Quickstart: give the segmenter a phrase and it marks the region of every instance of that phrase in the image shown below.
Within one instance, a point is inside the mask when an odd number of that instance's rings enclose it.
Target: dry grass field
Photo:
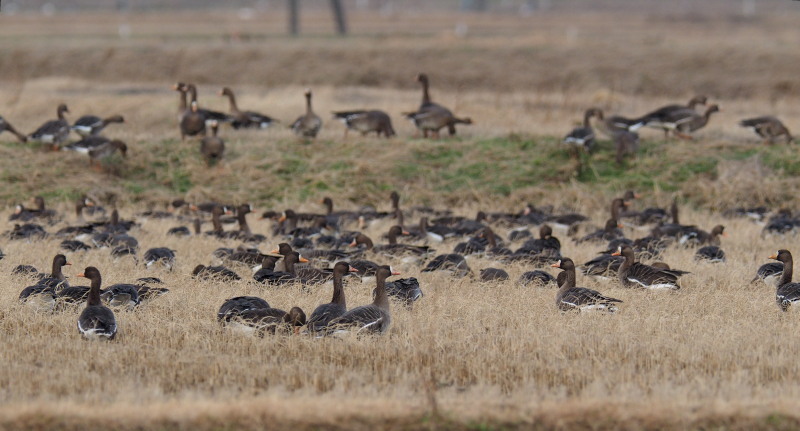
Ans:
[[[750,283],[756,269],[778,248],[798,249],[797,237],[762,238],[760,226],[742,219],[721,219],[720,210],[741,205],[796,206],[800,156],[791,145],[763,146],[736,122],[745,116],[779,115],[791,130],[800,130],[796,11],[782,6],[771,13],[746,18],[715,10],[676,14],[624,11],[554,12],[531,16],[447,14],[355,14],[352,38],[328,37],[327,14],[308,14],[308,34],[295,40],[282,36],[283,17],[263,16],[244,21],[235,13],[0,16],[0,114],[26,133],[54,115],[57,102],[68,103],[72,120],[85,113],[122,113],[127,124],[108,126],[107,135],[129,142],[129,158],[107,161],[103,172],[89,171],[85,155],[47,152],[0,135],[2,232],[14,226],[6,220],[14,204],[42,194],[66,219],[50,231],[76,221],[69,205],[82,192],[116,204],[124,219],[177,198],[253,203],[257,211],[285,209],[321,212],[320,198],[332,195],[339,210],[369,205],[388,211],[390,190],[400,191],[404,209],[423,204],[472,216],[480,209],[519,211],[526,202],[587,213],[596,227],[606,220],[610,199],[633,187],[645,196],[636,206],[667,205],[675,195],[681,197],[683,223],[726,226],[727,264],[695,263],[692,250],[669,249],[662,260],[689,272],[679,292],[645,292],[622,289],[616,281],[578,277],[578,283],[625,301],[616,315],[560,313],[554,305],[555,288],[522,288],[515,281],[528,267],[471,256],[471,268],[504,267],[512,277],[507,283],[481,283],[475,278],[453,279],[442,273],[420,273],[420,266],[380,259],[421,282],[425,297],[410,310],[393,305],[393,328],[382,337],[315,339],[303,336],[257,338],[230,332],[216,323],[215,312],[226,297],[256,295],[283,309],[298,305],[308,312],[330,298],[330,288],[267,288],[250,281],[230,283],[198,282],[189,276],[194,265],[213,263],[212,250],[239,242],[164,236],[178,220],[143,220],[133,232],[143,250],[160,245],[178,250],[175,270],[147,269],[130,259],[113,260],[106,248],[68,254],[70,283],[85,284],[74,276],[90,265],[100,268],[106,285],[147,276],[161,277],[171,292],[133,312],[118,311],[119,337],[112,343],[83,342],[74,327],[80,308],[44,314],[16,301],[29,280],[8,276],[17,263],[47,269],[61,239],[26,242],[0,240],[0,323],[4,345],[0,353],[0,429],[422,429],[795,429],[800,427],[797,309],[783,314],[774,303],[774,288]],[[640,157],[618,168],[607,140],[579,176],[559,142],[590,105],[630,117],[666,103],[687,101],[694,93],[705,93],[724,108],[692,142],[663,141],[660,132],[644,131]],[[300,142],[284,126],[258,132],[221,129],[229,148],[222,165],[207,170],[194,141],[180,142],[176,124],[177,95],[169,87],[178,80],[197,82],[203,106],[226,111],[227,102],[215,94],[225,84],[236,89],[240,107],[265,112],[288,124],[303,112],[302,89],[313,86],[315,109],[326,122],[320,137],[312,142]],[[423,70],[431,76],[433,98],[477,124],[460,128],[457,138],[422,140],[399,114],[419,105],[419,90],[412,78]],[[399,136],[390,140],[342,136],[345,127],[328,118],[329,110],[380,108],[391,114]],[[579,263],[591,259],[603,246],[577,245],[559,231],[564,254]],[[349,281],[345,289],[350,307],[369,302],[372,285]],[[249,218],[253,232],[269,234],[273,222]],[[375,240],[391,225],[385,220],[366,231]],[[284,239],[271,237],[259,248],[267,252]],[[455,241],[434,246],[440,253],[451,251]],[[131,30],[130,38],[119,39],[120,24]],[[420,215],[408,212],[405,223],[416,224]],[[249,268],[232,267],[248,281]],[[626,229],[629,238],[647,233]],[[508,227],[495,226],[504,238]]]

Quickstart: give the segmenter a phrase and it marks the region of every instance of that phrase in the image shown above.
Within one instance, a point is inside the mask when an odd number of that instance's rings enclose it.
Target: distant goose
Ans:
[[[763,139],[765,144],[771,144],[780,138],[783,138],[787,144],[792,142],[794,139],[787,127],[777,118],[773,116],[765,116],[742,120],[739,124],[743,127],[750,128]]]
[[[480,277],[481,281],[485,282],[504,281],[509,279],[509,274],[505,270],[497,268],[485,268],[480,270]]]
[[[592,153],[596,144],[595,139],[595,134],[591,124],[591,118],[596,116],[599,120],[603,120],[603,115],[602,110],[595,108],[585,110],[583,123],[582,127],[574,128],[563,140],[564,143],[570,145],[573,149],[573,156],[577,158],[577,150],[582,149],[588,153]]]
[[[676,290],[681,289],[677,278],[686,273],[682,271],[661,269],[636,262],[633,250],[630,246],[622,246],[611,256],[623,256],[625,260],[618,269],[618,276],[623,287],[636,288],[642,288],[652,290],[665,289]]]
[[[694,111],[697,105],[706,105],[707,101],[707,97],[703,95],[699,95],[691,98],[686,105],[678,105],[676,104],[664,106],[646,114],[641,118],[643,123],[649,127],[658,128],[662,129],[664,132],[664,138],[666,139],[671,129],[667,125],[672,115],[676,112],[687,109]]]
[[[389,115],[382,111],[378,110],[358,110],[356,111],[345,111],[333,112],[334,118],[343,122],[346,126],[344,137],[346,138],[348,130],[353,130],[359,132],[364,136],[373,131],[378,137],[382,135],[387,138],[395,135]]]
[[[207,166],[211,166],[221,161],[224,155],[225,149],[225,141],[218,136],[218,123],[215,119],[210,122],[211,136],[206,136],[201,139],[200,151],[205,160]]]
[[[144,254],[144,262],[147,267],[150,267],[156,264],[159,264],[165,267],[169,270],[172,270],[175,262],[175,251],[165,247],[149,248]]]
[[[433,134],[435,138],[439,138],[439,132],[442,128],[447,127],[449,135],[456,135],[456,124],[472,124],[471,118],[461,118],[455,117],[451,111],[443,106],[436,103],[432,102],[429,93],[429,80],[427,74],[418,74],[417,81],[421,83],[423,92],[422,101],[419,109],[415,112],[405,113],[406,118],[410,119],[423,134],[427,138],[429,133]]]
[[[312,105],[312,93],[310,89],[308,89],[304,92],[306,100],[306,113],[295,120],[290,127],[296,135],[303,137],[315,138],[319,132],[323,124],[322,120],[313,112]]]
[[[261,298],[252,296],[241,296],[228,299],[222,304],[217,314],[218,321],[223,322],[228,322],[232,318],[241,315],[243,312],[256,309],[269,309],[270,307],[269,303],[265,300]]]
[[[107,304],[113,307],[118,307],[130,310],[139,305],[141,302],[139,295],[139,286],[126,283],[119,283],[110,286],[103,290],[100,296]]]
[[[278,122],[278,121],[270,117],[260,113],[252,111],[242,111],[238,108],[233,90],[225,86],[219,93],[220,96],[227,96],[229,100],[231,124],[234,129],[245,128],[254,128],[265,129]]]
[[[58,106],[57,111],[58,119],[48,121],[42,125],[35,131],[29,135],[28,139],[31,141],[51,145],[53,149],[58,150],[62,142],[66,141],[69,135],[70,130],[70,126],[63,115],[69,112],[67,105],[62,103]]]
[[[102,118],[92,115],[85,115],[76,120],[71,129],[83,137],[99,134],[108,124],[115,123],[124,123],[124,117],[120,115],[114,115],[106,118]]]
[[[88,278],[91,282],[91,286],[88,294],[87,305],[79,317],[77,323],[77,327],[80,333],[85,337],[91,339],[106,339],[110,340],[114,339],[117,332],[117,324],[113,311],[102,305],[100,296],[101,280],[101,276],[99,270],[94,267],[88,267],[77,277],[83,277]]]
[[[551,283],[555,283],[556,279],[550,274],[544,271],[540,270],[535,270],[533,271],[528,271],[522,274],[518,280],[518,284],[525,286],[546,286]]]
[[[260,309],[252,309],[243,311],[229,320],[229,325],[248,333],[254,333],[259,336],[263,336],[268,333],[271,334],[281,334],[290,332],[294,327],[294,333],[299,332],[300,327],[306,325],[306,316],[302,309],[298,307],[292,307],[289,312],[274,308]]]
[[[233,271],[223,266],[213,266],[197,265],[192,272],[192,276],[198,279],[220,281],[236,281],[241,280],[241,277]]]
[[[562,269],[565,276],[559,276],[560,283],[558,291],[556,295],[556,304],[559,309],[563,311],[576,310],[582,311],[587,310],[595,310],[611,312],[612,313],[617,311],[617,303],[623,303],[621,300],[606,296],[595,290],[582,287],[576,287],[576,275],[574,262],[568,258],[563,258],[550,266]]]
[[[793,258],[791,253],[785,249],[781,249],[768,258],[773,259],[783,262],[783,271],[780,279],[777,284],[776,297],[776,301],[781,310],[786,312],[790,306],[800,301],[800,283],[796,283],[792,282],[793,272]]]

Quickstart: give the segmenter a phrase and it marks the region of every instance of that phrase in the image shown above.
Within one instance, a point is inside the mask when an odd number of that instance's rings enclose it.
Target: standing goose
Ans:
[[[689,140],[693,138],[688,134],[706,126],[712,113],[720,112],[719,105],[710,105],[703,115],[692,109],[686,108],[672,112],[664,116],[660,124],[666,130],[671,131],[680,138]]]
[[[563,258],[550,266],[562,269],[564,276],[559,275],[559,289],[556,295],[556,304],[559,309],[563,311],[576,310],[580,311],[587,310],[597,310],[610,312],[612,313],[617,311],[616,303],[622,303],[622,300],[617,299],[605,296],[595,290],[582,287],[576,287],[576,275],[574,262],[569,258]]]
[[[390,305],[386,288],[386,279],[393,275],[399,275],[399,272],[394,272],[386,266],[382,266],[377,270],[376,275],[377,289],[374,301],[370,304],[354,308],[329,323],[328,327],[337,332],[348,329],[355,329],[359,332],[376,333],[384,333],[389,329],[391,322],[391,316]]]
[[[16,136],[20,142],[27,142],[27,137],[23,134],[16,130],[7,120],[0,116],[0,134],[4,131],[8,131]]]
[[[646,114],[641,118],[641,122],[649,127],[662,129],[664,132],[666,140],[671,129],[665,125],[668,119],[673,113],[687,109],[694,111],[697,105],[706,105],[707,101],[707,97],[703,95],[699,95],[692,97],[686,105],[678,105],[676,104],[664,106]]]
[[[295,120],[290,127],[297,136],[315,138],[319,132],[323,124],[321,119],[313,112],[312,105],[312,94],[311,89],[307,89],[304,94],[306,99],[306,113]]]
[[[389,115],[382,111],[378,110],[359,110],[355,111],[345,111],[333,112],[334,118],[343,122],[346,126],[344,137],[347,137],[348,130],[354,130],[359,132],[364,136],[371,132],[375,132],[377,136],[391,137],[395,135]]]
[[[793,260],[792,255],[787,249],[782,249],[768,258],[783,262],[783,271],[780,279],[777,284],[776,297],[776,301],[781,310],[786,312],[790,306],[800,301],[800,283],[792,283],[793,271]]]
[[[265,129],[278,121],[261,113],[250,111],[240,111],[237,105],[234,93],[230,88],[224,87],[219,94],[221,96],[227,96],[229,100],[231,124],[234,129],[245,128],[254,128]]]
[[[471,118],[458,118],[454,116],[450,110],[439,104],[432,102],[429,93],[429,80],[427,74],[418,74],[417,81],[421,83],[423,92],[420,108],[415,112],[405,113],[406,117],[414,122],[418,129],[422,131],[424,137],[428,137],[430,131],[437,139],[439,136],[439,130],[444,127],[448,127],[448,133],[452,136],[456,134],[455,124],[472,124]]]
[[[89,279],[91,283],[87,301],[87,306],[80,315],[77,322],[78,329],[83,336],[90,339],[114,339],[117,332],[117,325],[113,311],[103,305],[100,298],[101,278],[99,270],[94,267],[88,267],[77,277],[84,277]]]
[[[120,115],[114,115],[106,118],[102,118],[92,115],[85,115],[76,120],[71,129],[84,138],[91,135],[98,135],[108,124],[115,123],[124,123],[124,117]]]
[[[206,162],[207,166],[211,166],[218,163],[222,160],[225,149],[225,143],[223,139],[217,136],[219,123],[215,120],[210,121],[211,136],[206,136],[201,139],[200,151]]]
[[[202,116],[203,120],[207,123],[211,121],[211,120],[215,120],[221,123],[227,123],[232,121],[231,117],[224,113],[203,108],[198,107],[197,112]],[[189,94],[190,102],[197,102],[197,87],[193,84],[183,84],[185,91]]]
[[[663,289],[679,290],[680,286],[677,279],[686,272],[681,271],[661,269],[640,263],[635,261],[634,250],[629,246],[625,245],[619,247],[617,251],[611,256],[622,256],[626,259],[620,266],[618,272],[618,276],[623,286],[630,288],[643,288],[652,290]]]
[[[206,132],[206,125],[204,116],[199,111],[199,107],[197,101],[192,101],[189,109],[186,110],[182,115],[179,123],[181,134],[181,139],[184,140],[186,136],[192,136],[201,135],[205,136]]]
[[[345,314],[347,310],[345,294],[343,287],[343,278],[346,273],[351,272],[357,272],[358,270],[352,267],[346,262],[337,262],[333,269],[333,296],[330,303],[319,305],[312,313],[308,321],[308,326],[311,331],[320,331],[326,328],[330,321]]]
[[[58,119],[48,121],[42,125],[35,131],[29,135],[29,140],[35,142],[51,145],[53,149],[57,150],[60,148],[60,144],[68,138],[70,130],[70,126],[63,114],[69,112],[67,105],[62,103],[57,108],[57,113]]]
[[[585,111],[583,123],[582,127],[574,128],[563,140],[564,143],[574,147],[573,156],[577,158],[577,150],[582,149],[588,153],[593,151],[595,144],[595,134],[591,124],[591,118],[596,116],[599,120],[603,120],[603,114],[601,110],[596,108],[591,108]]]
[[[777,118],[773,116],[765,116],[742,120],[739,124],[743,127],[750,128],[763,139],[765,144],[773,144],[778,138],[783,137],[787,144],[793,142],[793,137],[787,127]]]

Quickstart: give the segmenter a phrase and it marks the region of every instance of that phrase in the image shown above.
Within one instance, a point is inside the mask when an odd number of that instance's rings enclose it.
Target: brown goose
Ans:
[[[310,88],[305,91],[306,105],[306,113],[295,120],[290,127],[296,135],[303,137],[308,137],[313,138],[317,136],[322,126],[322,120],[313,112],[312,105],[312,93]]]
[[[31,141],[51,145],[53,149],[58,150],[61,144],[69,137],[70,127],[63,114],[69,112],[67,105],[62,103],[58,106],[57,111],[58,119],[48,121],[42,125],[35,131],[29,135],[28,139]]]
[[[559,289],[556,295],[556,304],[559,309],[563,311],[578,310],[578,311],[593,310],[607,311],[612,313],[617,311],[617,307],[616,303],[621,303],[624,301],[614,298],[605,296],[595,290],[582,287],[576,287],[576,275],[574,262],[569,258],[563,258],[550,266],[564,270],[558,277],[559,285]]]
[[[17,131],[7,120],[0,116],[0,133],[7,131],[13,134],[17,137],[20,142],[27,142],[27,137],[23,134]]]
[[[356,247],[362,244],[368,250],[388,256],[399,256],[404,254],[425,255],[435,251],[426,246],[419,246],[397,243],[397,237],[403,235],[409,235],[408,231],[404,231],[400,226],[396,225],[390,228],[387,234],[388,244],[374,245],[373,241],[366,234],[358,233],[350,244],[351,247]]]
[[[718,105],[710,105],[707,109],[704,114],[700,114],[696,111],[692,109],[686,108],[674,111],[664,116],[660,123],[662,128],[672,132],[677,136],[683,139],[693,139],[689,134],[706,126],[712,113],[720,112]]]
[[[743,127],[750,128],[764,140],[764,144],[773,144],[778,138],[783,137],[787,144],[793,142],[793,137],[786,126],[777,118],[773,116],[765,116],[742,120],[739,124]]]
[[[325,329],[330,321],[345,314],[347,310],[345,294],[343,287],[343,276],[349,272],[357,272],[358,270],[349,265],[347,262],[337,262],[333,269],[333,296],[330,303],[319,305],[312,313],[308,321],[308,328],[312,331],[320,331]]]
[[[676,290],[681,289],[677,278],[686,273],[682,271],[659,269],[635,261],[634,250],[629,246],[625,245],[619,247],[617,251],[611,256],[622,256],[626,259],[620,266],[618,272],[618,276],[623,286],[630,288],[642,288],[651,290],[666,289]]]
[[[414,122],[418,129],[422,131],[424,137],[428,137],[430,131],[437,139],[439,136],[439,130],[446,126],[451,137],[456,134],[455,124],[472,124],[471,118],[458,118],[454,116],[450,110],[442,106],[431,101],[429,94],[429,80],[426,74],[418,74],[417,81],[421,83],[423,91],[422,101],[419,109],[415,112],[405,113],[406,117]]]
[[[622,227],[615,218],[611,218],[606,221],[604,228],[588,234],[576,241],[577,244],[588,242],[606,242],[624,237],[624,235],[620,228]]]
[[[85,137],[98,134],[109,124],[114,123],[124,123],[124,117],[120,115],[114,115],[106,118],[102,118],[92,115],[85,115],[76,120],[71,129],[81,136]]]
[[[577,150],[582,149],[590,154],[593,150],[595,145],[595,134],[591,124],[591,118],[596,117],[600,120],[604,119],[602,110],[595,108],[590,108],[585,111],[583,125],[584,126],[575,128],[563,139],[563,142],[575,148],[575,155],[577,155]]]
[[[776,301],[781,310],[785,312],[792,305],[800,301],[800,283],[792,283],[793,269],[793,260],[792,255],[787,249],[782,249],[768,258],[777,260],[783,263],[783,269],[781,277],[777,284],[776,297]]]
[[[664,129],[665,138],[666,140],[671,129],[664,124],[674,112],[681,111],[687,109],[694,111],[697,105],[706,105],[707,101],[707,97],[703,95],[699,95],[691,98],[687,104],[688,105],[678,105],[676,104],[664,106],[644,115],[641,119],[641,122],[649,127]]]
[[[300,328],[306,324],[306,316],[302,309],[298,307],[292,307],[289,312],[274,308],[256,308],[243,311],[230,319],[229,324],[234,323],[238,323],[241,329],[247,332],[253,332],[262,337],[265,333],[274,334],[289,333],[293,329],[295,334],[298,333]]]
[[[382,111],[378,110],[358,110],[356,111],[345,111],[333,112],[334,118],[343,122],[346,126],[344,137],[347,137],[348,130],[354,130],[359,132],[364,136],[371,132],[375,132],[378,137],[382,135],[387,138],[395,135],[389,115]]]
[[[77,322],[77,326],[80,333],[85,337],[91,339],[104,339],[113,340],[117,332],[117,325],[113,311],[102,304],[100,296],[101,280],[101,276],[99,270],[94,267],[88,267],[77,277],[84,277],[89,279],[91,283],[87,301],[87,306],[80,315]]]
[[[105,144],[96,147],[88,151],[90,162],[90,166],[94,164],[99,167],[102,160],[109,158],[116,152],[119,151],[123,158],[127,157],[127,145],[123,142],[119,140],[113,140]]]
[[[234,93],[229,87],[224,87],[219,94],[221,96],[227,96],[229,100],[231,123],[232,127],[236,129],[243,128],[254,128],[265,129],[278,122],[278,121],[270,117],[260,113],[252,111],[240,111],[237,105]]]
[[[391,271],[388,267],[382,266],[376,272],[376,279],[377,285],[375,299],[371,304],[354,308],[329,323],[328,328],[334,332],[345,331],[349,329],[354,329],[358,332],[375,333],[384,333],[389,329],[391,322],[391,316],[390,305],[386,288],[386,279],[393,275],[399,275],[399,273]]]
[[[218,123],[215,119],[210,122],[211,136],[206,136],[201,139],[200,151],[206,161],[207,166],[211,166],[221,161],[225,150],[225,143],[223,139],[217,136],[218,130]]]
[[[231,117],[224,113],[203,108],[198,108],[198,111],[205,121],[208,122],[212,120],[215,120],[221,123],[226,123],[231,122]],[[197,87],[193,84],[183,84],[185,90],[188,94],[191,102],[197,102]]]
[[[206,125],[204,116],[199,111],[199,106],[197,101],[192,101],[189,109],[186,110],[182,115],[179,123],[181,134],[181,139],[184,140],[186,136],[192,136],[201,135],[205,136],[206,132]]]

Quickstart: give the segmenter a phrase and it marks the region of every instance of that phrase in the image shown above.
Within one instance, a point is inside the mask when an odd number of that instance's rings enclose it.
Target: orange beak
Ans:
[[[771,259],[777,260],[777,255],[775,254],[771,255],[770,254],[769,259]]]
[[[624,227],[621,223],[616,226],[619,228],[623,228]]]
[[[279,253],[279,249],[275,249],[270,252],[271,253],[275,254]]]
[[[309,262],[309,260],[301,256],[300,255],[299,262],[305,263]]]
[[[351,247],[356,247],[357,245],[357,241],[355,239],[348,245]]]
[[[394,275],[399,275],[402,274],[398,271],[392,271],[391,274]]]
[[[69,262],[66,262],[65,265],[73,265]]]
[[[84,273],[81,273],[77,274],[77,277],[85,277],[85,274]]]
[[[410,232],[404,230],[403,232],[402,230],[402,235],[410,235]]]
[[[620,250],[615,252],[610,255],[615,256],[620,256],[621,254]]]
[[[282,222],[286,220],[287,218],[285,214],[282,214],[280,218],[277,220],[280,222]]]
[[[349,272],[359,272],[359,270],[351,266],[349,268]]]
[[[723,237],[727,237],[728,236],[727,232],[723,232],[722,235]]]
[[[551,267],[560,268],[560,261],[556,263],[550,265]]]

